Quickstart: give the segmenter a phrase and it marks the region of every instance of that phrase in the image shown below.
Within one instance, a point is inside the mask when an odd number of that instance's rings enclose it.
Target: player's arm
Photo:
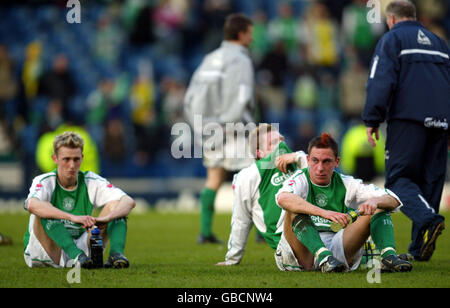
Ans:
[[[354,201],[350,203],[358,204],[358,211],[363,215],[373,215],[377,211],[383,210],[389,212],[398,210],[402,205],[401,200],[393,192],[388,189],[382,189],[373,184],[366,185],[360,180],[346,175],[343,179],[346,186],[348,197]]]
[[[284,173],[288,172],[287,171],[287,166],[290,164],[295,163],[297,164],[299,168],[305,168],[307,165],[306,155],[303,151],[299,151],[294,153],[289,153],[278,156],[275,161],[275,166],[276,164],[277,169]]]
[[[380,40],[376,47],[366,88],[367,93],[362,118],[367,128],[367,135],[369,143],[374,147],[379,137],[379,124],[384,122],[393,90],[397,86],[398,80],[397,72],[399,65],[398,56],[399,52],[397,43],[393,35],[387,35]],[[373,136],[375,133],[375,139]]]
[[[397,208],[400,204],[400,203],[397,199],[392,196],[385,194],[385,195],[378,197],[372,198],[366,201],[359,205],[358,210],[361,214],[362,215],[371,215],[375,214],[376,210],[378,209],[390,212]]]
[[[254,178],[243,173],[238,173],[233,180],[233,194],[234,192],[233,200],[231,230],[228,242],[228,250],[225,257],[225,261],[217,263],[218,266],[235,265],[239,264],[243,257],[249,233],[253,224],[251,210],[251,194],[252,189],[251,180]]]
[[[94,197],[91,200],[94,207],[103,207],[109,209],[103,213],[102,211],[102,217],[96,217],[96,223],[97,227],[119,218],[126,217],[136,205],[135,201],[123,191],[119,188],[116,187],[104,178],[93,172],[89,172],[86,176],[87,181],[86,182],[89,195]]]
[[[98,218],[96,218],[96,224],[98,225],[105,224],[118,218],[124,217],[128,216],[131,211],[135,206],[136,204],[133,198],[129,197],[128,195],[124,195],[118,200],[112,201],[106,204],[106,206],[110,206],[113,210],[106,215]]]
[[[79,216],[64,212],[55,207],[51,203],[44,201],[42,201],[36,198],[31,198],[27,200],[26,207],[29,212],[41,218],[50,219],[62,219],[72,221],[72,222],[82,224],[86,228],[92,227],[95,223],[95,218],[87,215],[85,216]]]
[[[343,213],[336,212],[323,209],[310,203],[299,196],[293,193],[287,192],[282,192],[276,196],[278,205],[287,211],[296,214],[304,214],[322,217],[331,221],[342,224],[344,227],[348,224],[350,220],[347,214]]]

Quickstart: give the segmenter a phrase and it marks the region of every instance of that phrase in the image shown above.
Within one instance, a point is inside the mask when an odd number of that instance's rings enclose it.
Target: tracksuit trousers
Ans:
[[[423,234],[427,228],[443,221],[444,217],[439,214],[439,207],[446,175],[448,144],[448,131],[434,128],[426,128],[422,123],[410,121],[395,120],[388,122],[386,145],[386,187],[394,192],[401,200],[403,204],[401,211],[412,220],[412,230],[411,243],[408,250],[415,257],[419,256],[421,247],[423,243]]]

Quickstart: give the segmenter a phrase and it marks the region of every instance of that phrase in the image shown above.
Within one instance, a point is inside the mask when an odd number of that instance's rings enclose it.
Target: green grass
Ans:
[[[30,269],[24,264],[22,238],[27,224],[28,216],[23,214],[0,214],[0,231],[13,237],[14,242],[13,246],[0,246],[0,288],[19,287],[90,287],[201,288],[244,288],[343,287],[450,287],[450,232],[444,231],[437,243],[437,248],[430,262],[422,263],[415,261],[413,271],[409,273],[381,274],[381,284],[369,284],[366,278],[368,271],[364,270],[341,274],[324,274],[317,272],[280,272],[274,262],[273,251],[265,244],[256,243],[254,229],[251,233],[244,258],[240,265],[229,267],[218,267],[213,264],[223,260],[226,252],[226,245],[196,245],[199,218],[198,214],[164,213],[150,212],[145,214],[134,214],[129,217],[127,248],[125,252],[131,263],[130,268],[125,270],[81,270],[81,284],[69,284],[66,279],[69,269],[38,268]],[[401,212],[393,215],[396,233],[397,251],[406,252],[410,236],[410,222]],[[224,240],[228,239],[230,220],[230,214],[216,215],[214,229],[218,237]],[[449,219],[450,213],[444,215]]]

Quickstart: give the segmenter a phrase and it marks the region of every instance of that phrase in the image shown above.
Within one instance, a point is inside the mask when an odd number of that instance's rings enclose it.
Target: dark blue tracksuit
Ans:
[[[388,124],[386,144],[386,186],[399,196],[403,203],[402,212],[413,221],[412,240],[409,251],[413,256],[418,256],[423,242],[423,233],[426,228],[442,221],[444,217],[438,214],[446,172],[448,129],[450,118],[450,71],[449,50],[444,40],[424,28],[418,21],[405,21],[397,24],[381,38],[376,48],[367,85],[367,98],[362,118],[368,127],[377,127],[386,120]]]

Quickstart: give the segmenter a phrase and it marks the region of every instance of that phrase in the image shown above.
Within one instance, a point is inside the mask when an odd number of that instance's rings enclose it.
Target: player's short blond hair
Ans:
[[[53,145],[54,154],[57,155],[60,148],[62,147],[66,147],[74,149],[76,148],[80,148],[83,153],[84,143],[84,141],[82,137],[77,133],[73,132],[65,132],[61,134],[56,136],[54,140]]]
[[[251,156],[256,160],[259,160],[257,156],[257,150],[260,150],[261,146],[261,143],[263,136],[272,131],[278,131],[275,127],[271,125],[266,123],[262,123],[250,133],[249,138],[249,148]]]

